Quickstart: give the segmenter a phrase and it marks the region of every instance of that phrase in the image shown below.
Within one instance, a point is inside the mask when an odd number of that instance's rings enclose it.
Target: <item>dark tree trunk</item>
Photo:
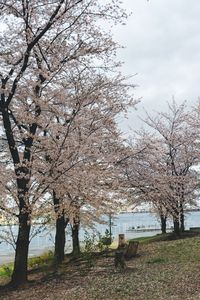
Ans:
[[[30,54],[32,49],[41,37],[40,35],[31,45],[30,42],[24,54],[24,57],[20,73],[16,76],[14,80],[8,96],[3,92],[9,84],[9,76],[8,76],[1,80],[1,87],[2,89],[0,103],[0,111],[3,118],[3,124],[10,152],[12,159],[16,177],[16,183],[18,194],[18,200],[19,212],[18,216],[19,220],[19,224],[18,235],[16,244],[15,259],[13,272],[11,282],[12,286],[17,286],[23,284],[27,281],[28,255],[31,217],[31,209],[30,209],[28,196],[29,192],[29,184],[31,176],[32,164],[32,148],[35,134],[38,126],[36,121],[31,124],[27,124],[27,128],[29,128],[29,135],[27,138],[23,137],[21,141],[24,147],[23,158],[21,159],[21,154],[19,154],[16,142],[15,130],[12,128],[18,128],[21,132],[21,124],[18,123],[17,118],[10,112],[9,107],[16,92],[18,84],[27,68]],[[35,90],[35,95],[40,98],[41,83],[45,82],[45,78],[39,75],[39,84],[36,85]],[[41,111],[40,107],[36,103],[35,110],[35,115],[36,119],[40,115]],[[13,71],[12,69],[9,74],[12,75]],[[38,67],[40,70],[40,66],[38,63]],[[12,126],[14,122],[15,126]]]
[[[16,244],[15,260],[14,264],[14,268],[11,281],[11,285],[16,286],[22,285],[22,284],[26,283],[27,279],[27,273],[28,257],[29,241],[30,229],[31,227],[28,213],[24,213],[19,216],[19,225],[18,236]]]
[[[185,223],[184,212],[183,205],[181,202],[180,207],[180,226],[181,232],[184,232],[185,230]]]
[[[185,214],[181,214],[180,216],[181,228],[181,232],[184,232],[185,230],[185,225],[184,218],[185,220],[184,215]]]
[[[17,178],[18,193],[19,205],[19,224],[18,235],[16,243],[15,259],[13,272],[11,280],[11,285],[18,286],[24,284],[28,279],[27,273],[28,265],[28,260],[29,240],[31,225],[31,210],[29,206],[29,200],[27,196],[29,191],[28,185],[29,181],[29,169],[25,166],[26,167],[22,167],[16,168],[16,172],[17,176],[21,176],[21,178]],[[27,180],[25,176],[28,176]]]
[[[80,249],[79,234],[79,229],[80,223],[81,222],[78,221],[74,222],[74,223],[72,227],[72,238],[73,248],[73,252],[72,252],[74,256],[78,256],[80,253]]]
[[[56,227],[55,244],[55,250],[54,255],[57,263],[62,263],[63,259],[64,261],[65,247],[65,241],[66,243],[65,236],[65,228],[66,226],[64,214],[60,215],[62,216],[57,217],[56,222]]]
[[[174,224],[174,232],[176,235],[180,235],[180,225],[179,220],[174,218],[173,222]]]
[[[161,214],[160,216],[161,224],[161,228],[162,234],[166,234],[166,225],[167,217]]]
[[[1,106],[0,106],[3,119],[3,123],[11,156],[12,158],[15,171],[16,179],[17,191],[18,189],[19,212],[18,216],[19,220],[19,224],[18,235],[16,245],[15,257],[14,266],[13,272],[11,280],[11,285],[16,286],[23,284],[27,281],[28,256],[29,244],[29,239],[31,224],[30,226],[31,217],[31,213],[28,196],[29,192],[29,184],[31,176],[31,150],[33,143],[33,136],[35,135],[37,128],[37,123],[31,124],[30,129],[30,135],[27,139],[23,139],[24,148],[23,159],[21,160],[15,140],[13,129],[11,122],[8,108],[8,104],[6,104],[4,95],[1,95]],[[36,115],[37,117],[40,113],[36,107]]]
[[[55,191],[53,191],[53,195],[54,209],[57,215],[56,224],[55,246],[54,256],[57,263],[60,264],[64,260],[65,250],[65,241],[66,243],[65,234],[65,229],[68,222],[68,219],[65,219],[65,213],[63,209],[60,209],[60,198],[58,197],[56,197],[56,195]]]

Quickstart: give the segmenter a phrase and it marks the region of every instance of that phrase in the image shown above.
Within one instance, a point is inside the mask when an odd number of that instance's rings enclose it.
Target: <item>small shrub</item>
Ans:
[[[99,233],[94,233],[90,234],[86,231],[85,230],[84,243],[83,252],[87,252],[88,253],[100,251],[101,252],[108,248],[108,246],[112,243],[112,239],[108,230],[107,228],[103,236]]]
[[[85,231],[84,240],[84,244],[83,251],[87,253],[95,252],[97,249],[97,242],[98,234],[93,233],[91,234],[90,235],[88,231]]]
[[[106,229],[105,233],[102,237],[99,233],[99,239],[98,246],[100,247],[100,251],[102,251],[108,248],[108,246],[110,246],[112,242],[113,239],[112,238],[110,235],[110,233],[108,229]]]
[[[50,262],[52,262],[54,258],[53,251],[46,251],[48,252],[44,252],[41,256],[30,258],[28,264],[30,268],[35,268],[43,266],[47,266]]]
[[[5,277],[11,277],[13,269],[13,266],[8,265],[4,265],[0,267],[0,276]]]

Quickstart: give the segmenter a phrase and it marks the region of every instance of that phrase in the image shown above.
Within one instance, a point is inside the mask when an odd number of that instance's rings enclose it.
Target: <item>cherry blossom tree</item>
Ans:
[[[178,106],[174,100],[171,105],[169,103],[169,112],[165,113],[159,113],[157,118],[153,119],[148,116],[147,124],[149,125],[158,132],[167,150],[167,166],[169,169],[170,181],[171,188],[175,194],[174,209],[176,212],[177,216],[174,216],[174,224],[176,228],[177,233],[179,229],[184,232],[184,207],[187,202],[186,197],[198,186],[194,176],[197,173],[191,167],[198,164],[199,149],[196,143],[197,139],[197,133],[188,121],[189,117],[189,112],[186,111],[186,105],[184,104]]]
[[[117,21],[123,21],[126,16],[119,6],[117,1],[112,1],[112,4],[101,4],[96,0],[72,0],[68,1],[62,0],[50,2],[38,1],[20,1],[6,0],[0,2],[0,22],[4,24],[4,29],[1,33],[0,69],[1,85],[1,98],[0,102],[1,122],[6,138],[8,147],[8,154],[12,161],[13,178],[17,197],[17,216],[19,223],[19,230],[16,245],[16,253],[12,281],[12,285],[19,285],[27,281],[27,267],[28,249],[32,215],[36,197],[30,197],[30,187],[32,183],[32,178],[37,178],[33,171],[38,174],[33,168],[38,142],[49,123],[44,116],[53,102],[55,110],[57,98],[55,94],[59,92],[60,98],[64,102],[68,102],[69,93],[63,93],[67,84],[64,79],[71,68],[82,65],[89,69],[98,67],[101,72],[112,69],[116,65],[111,58],[117,46],[113,41],[109,33],[105,33],[101,28],[101,22]],[[53,127],[58,131],[59,124]],[[61,89],[63,81],[65,86]]]
[[[126,176],[132,187],[132,193],[136,199],[139,197],[141,201],[151,202],[155,206],[161,210],[161,224],[164,220],[167,211],[172,217],[174,222],[174,230],[178,235],[180,231],[184,231],[184,211],[187,204],[192,202],[196,198],[198,189],[198,174],[195,168],[198,164],[199,160],[199,147],[197,143],[197,133],[189,121],[189,115],[184,104],[179,106],[174,102],[169,105],[169,111],[164,113],[159,113],[153,118],[149,114],[145,122],[151,128],[151,132],[143,131],[138,132],[137,137],[133,145],[133,152],[143,149],[138,155],[133,157],[132,163],[130,159],[126,163]],[[163,208],[165,212],[163,217]]]
[[[53,190],[54,208],[58,217],[56,221],[56,232],[55,253],[58,263],[64,259],[65,229],[67,223],[71,217],[69,203],[71,203],[73,208],[79,206],[75,211],[74,221],[77,217],[77,212],[80,208],[80,202],[76,203],[75,199],[82,199],[84,206],[88,204],[92,207],[100,207],[102,199],[102,195],[105,184],[101,184],[107,177],[110,182],[109,185],[111,190],[114,181],[113,178],[116,171],[113,165],[121,155],[122,144],[115,119],[120,112],[125,111],[132,102],[127,93],[128,86],[124,81],[122,77],[108,78],[99,73],[95,75],[94,71],[91,73],[86,70],[76,70],[75,74],[70,73],[70,78],[67,79],[68,89],[70,84],[70,94],[65,91],[67,97],[71,104],[66,111],[66,104],[59,101],[59,97],[56,98],[56,103],[59,103],[53,111],[53,103],[46,114],[46,117],[52,120],[45,129],[45,133],[38,142],[38,149],[40,149],[38,159],[38,168],[41,175],[43,174],[42,180]],[[45,179],[47,173],[49,181]],[[55,124],[57,124],[57,130],[55,130]],[[74,229],[80,227],[75,225]],[[86,179],[82,177],[87,175]],[[115,174],[115,181],[117,177]]]

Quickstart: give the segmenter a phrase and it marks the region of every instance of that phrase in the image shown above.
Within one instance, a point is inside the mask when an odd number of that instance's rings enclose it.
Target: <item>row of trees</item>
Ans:
[[[185,230],[184,217],[186,209],[197,204],[197,200],[199,195],[199,163],[200,159],[199,130],[199,106],[192,109],[188,110],[185,103],[181,105],[177,105],[175,101],[168,105],[168,112],[158,112],[154,117],[148,115],[144,121],[145,128],[137,132],[130,146],[135,155],[127,159],[123,165],[130,190],[131,197],[137,202],[146,202],[151,204],[160,217],[162,233],[166,233],[166,222],[168,216],[173,219],[175,233],[179,234]]]
[[[126,112],[127,108],[135,104],[129,95],[129,86],[124,78],[117,71],[118,63],[113,59],[117,48],[109,32],[104,32],[101,27],[102,23],[106,24],[124,22],[126,15],[116,1],[100,3],[96,0],[19,1],[3,0],[0,4],[0,21],[4,26],[1,35],[0,65],[1,93],[0,105],[2,136],[1,169],[1,198],[0,207],[1,211],[16,218],[19,227],[16,245],[14,267],[11,284],[16,285],[23,284],[27,279],[27,264],[31,225],[34,219],[54,218],[56,223],[55,257],[59,263],[64,259],[65,228],[69,221],[73,227],[74,251],[79,251],[77,236],[80,222],[80,208],[87,205],[86,219],[96,216],[111,207],[111,200],[118,197],[116,172],[114,166],[123,153],[124,149],[116,123],[116,115]]]
[[[177,234],[184,229],[184,211],[187,204],[192,204],[198,194],[199,135],[199,107],[188,113],[185,105],[178,106],[174,103],[169,107],[169,113],[160,113],[154,118],[148,116],[145,122],[151,130],[138,132],[131,143],[124,141],[117,125],[117,118],[137,103],[131,98],[129,89],[133,87],[127,81],[117,70],[118,64],[114,59],[117,47],[109,33],[103,32],[101,25],[125,21],[126,15],[119,6],[117,0],[102,4],[95,0],[20,1],[4,0],[0,2],[0,21],[4,23],[4,29],[1,33],[0,68],[1,85],[0,116],[2,142],[1,146],[0,211],[8,217],[12,216],[19,226],[16,244],[14,268],[11,281],[11,285],[20,285],[27,281],[27,264],[31,227],[34,221],[44,222],[54,221],[56,229],[55,242],[55,258],[58,263],[64,260],[65,238],[65,227],[71,223],[74,255],[80,252],[78,236],[80,222],[89,223],[97,219],[101,214],[114,212],[122,205],[134,203],[150,202],[160,214],[163,232],[166,232],[166,218],[169,214],[174,219],[174,229]]]

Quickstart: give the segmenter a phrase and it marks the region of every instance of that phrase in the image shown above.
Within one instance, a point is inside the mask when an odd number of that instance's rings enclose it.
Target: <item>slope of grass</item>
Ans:
[[[153,236],[143,237],[142,237],[131,239],[131,241],[139,241],[141,245],[142,244],[147,244],[153,242],[169,241],[174,240],[180,240],[182,239],[194,237],[199,235],[199,233],[197,232],[185,231],[185,232],[180,234],[180,236],[178,236],[172,232],[164,234],[158,234]]]
[[[48,271],[48,270],[53,263],[54,258],[52,250],[47,252],[45,252],[41,255],[36,257],[29,258],[28,263],[28,269],[32,271],[36,270],[43,271]],[[0,284],[3,283],[8,282],[11,277],[13,269],[13,264],[11,263],[6,263],[8,264],[0,265]]]
[[[54,299],[63,300],[68,299],[73,300],[77,299],[86,300],[102,299],[111,300],[119,300],[124,299],[131,300],[178,299],[195,300],[200,299],[200,236],[181,239],[174,239],[175,237],[166,235],[165,237],[157,236],[149,238],[141,238],[137,257],[127,261],[127,268],[124,270],[114,269],[114,254],[105,256],[93,256],[93,264],[89,264],[84,257],[73,261],[66,260],[58,269],[53,271],[49,267],[49,273],[44,273],[38,271],[34,276],[35,283],[30,285],[19,291],[10,291],[4,294],[2,299],[6,300],[11,299],[30,299],[37,300]],[[33,279],[33,274],[30,274],[30,279]]]

